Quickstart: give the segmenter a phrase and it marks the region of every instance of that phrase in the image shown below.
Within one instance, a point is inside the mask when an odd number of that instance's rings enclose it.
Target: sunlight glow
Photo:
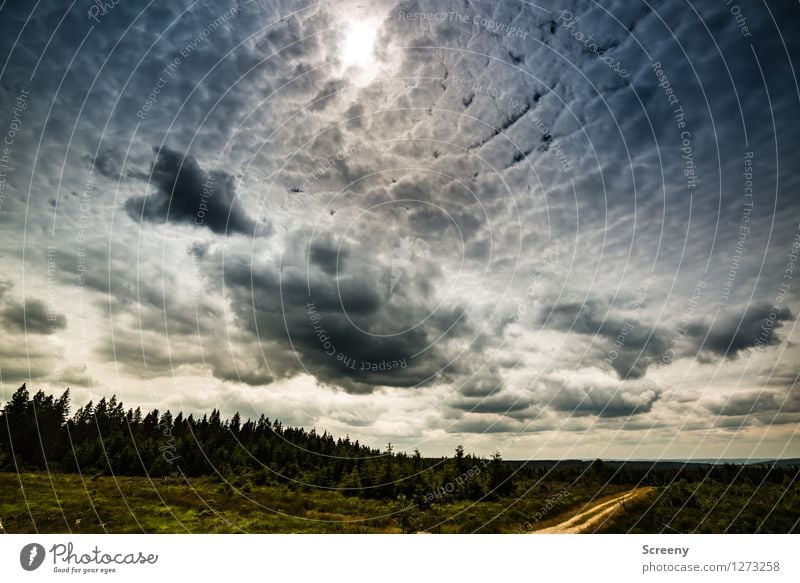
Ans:
[[[353,65],[361,67],[365,67],[371,64],[374,60],[374,47],[376,35],[376,29],[372,26],[364,22],[351,22],[345,34],[344,41],[341,54],[341,58],[345,65],[349,66]]]

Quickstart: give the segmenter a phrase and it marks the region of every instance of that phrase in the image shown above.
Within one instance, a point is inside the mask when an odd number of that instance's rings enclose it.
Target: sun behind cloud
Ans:
[[[375,26],[363,21],[353,21],[349,23],[344,34],[340,55],[341,59],[346,66],[356,66],[364,69],[375,62],[375,43],[377,30]]]

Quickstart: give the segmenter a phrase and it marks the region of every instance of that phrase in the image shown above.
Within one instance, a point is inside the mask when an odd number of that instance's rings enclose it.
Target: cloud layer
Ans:
[[[5,389],[24,379],[77,386],[86,400],[110,387],[127,401],[191,410],[269,409],[284,420],[439,454],[465,441],[478,451],[504,450],[505,457],[592,456],[800,455],[796,439],[785,429],[800,420],[796,386],[797,330],[798,175],[800,92],[793,80],[800,12],[795,5],[742,7],[751,34],[745,36],[726,3],[554,3],[397,1],[308,5],[286,0],[235,4],[178,2],[146,8],[122,2],[96,22],[56,2],[2,7],[0,43],[9,59],[0,87],[1,133],[11,138],[0,182],[1,266],[8,283],[0,285],[0,372]],[[374,47],[363,46],[364,67],[343,51],[353,20],[376,31]]]

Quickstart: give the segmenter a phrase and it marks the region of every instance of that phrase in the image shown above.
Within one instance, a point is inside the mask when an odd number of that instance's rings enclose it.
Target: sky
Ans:
[[[278,1],[73,2],[0,2],[0,384],[4,400],[20,385],[59,393],[70,387],[74,407],[113,393],[128,406],[271,418],[384,447],[446,456],[459,444],[483,456],[498,451],[507,459],[601,458],[648,459],[800,457],[797,314],[800,309],[800,166],[799,6],[795,3],[712,1],[571,2],[477,1],[326,2]]]

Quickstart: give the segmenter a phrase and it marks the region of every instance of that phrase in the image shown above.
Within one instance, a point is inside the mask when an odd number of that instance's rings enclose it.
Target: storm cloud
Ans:
[[[131,219],[137,221],[144,220],[157,223],[169,222],[203,226],[218,234],[235,233],[254,235],[255,224],[237,204],[236,195],[236,182],[233,176],[223,171],[204,171],[193,157],[166,148],[154,149],[156,159],[151,170],[152,182],[156,190],[147,196],[130,198],[124,206]]]

